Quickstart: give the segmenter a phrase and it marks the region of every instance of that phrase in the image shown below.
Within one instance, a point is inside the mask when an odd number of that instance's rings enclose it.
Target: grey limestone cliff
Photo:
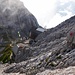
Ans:
[[[29,33],[32,27],[36,27],[36,29],[39,25],[36,19],[33,14],[28,11],[28,10],[23,4],[20,0],[0,0],[0,26],[1,30],[0,34],[2,31],[2,33],[6,31],[9,33],[7,34],[11,34],[11,35],[14,39],[17,38],[18,38],[18,33],[17,33],[19,30],[21,37],[28,37],[29,35]]]

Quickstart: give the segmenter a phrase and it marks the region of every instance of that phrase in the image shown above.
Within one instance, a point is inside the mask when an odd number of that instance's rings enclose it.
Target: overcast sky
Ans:
[[[65,20],[69,18],[75,14],[75,0],[20,0],[23,1],[25,6],[36,18],[39,24],[43,27],[50,28],[54,27]]]

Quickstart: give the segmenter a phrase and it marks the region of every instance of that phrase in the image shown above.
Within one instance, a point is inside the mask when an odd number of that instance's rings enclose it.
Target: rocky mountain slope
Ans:
[[[2,36],[3,33],[7,33],[4,31],[8,31],[6,32],[11,36],[11,40],[13,38],[14,39],[18,38],[18,30],[20,33],[21,37],[28,37],[29,35],[29,33],[32,27],[36,27],[36,29],[39,25],[36,19],[33,14],[30,13],[20,0],[0,0],[0,33]]]
[[[75,49],[72,50],[67,47],[66,41],[66,37],[67,33],[75,27],[75,16],[74,16],[69,19],[63,22],[54,28],[50,29],[49,29],[45,32],[40,35],[36,38],[37,42],[36,42],[31,45],[26,45],[25,43],[25,46],[22,50],[21,48],[20,54],[17,55],[17,57],[16,61],[20,63],[13,63],[13,64],[8,66],[7,69],[4,70],[5,73],[22,73],[28,75],[47,75],[49,74],[50,75],[54,74],[52,75],[56,75],[56,71],[58,75],[66,74],[67,75],[70,73],[73,75],[75,74],[73,70],[74,67],[69,67],[71,66],[75,66]],[[61,74],[60,73],[60,71],[62,71]],[[68,69],[69,71],[66,70]],[[48,68],[48,72],[47,70]],[[45,73],[49,73],[47,74]],[[41,72],[43,73],[40,73]],[[63,73],[64,72],[66,73]]]
[[[54,28],[49,29],[46,31],[42,33],[35,39],[37,41],[35,42],[34,42],[30,45],[23,42],[24,47],[19,49],[16,56],[15,61],[14,63],[10,64],[8,63],[4,65],[5,64],[0,64],[0,69],[1,73],[0,75],[14,75],[12,74],[21,75],[19,74],[28,75],[61,75],[66,74],[66,75],[70,74],[74,75],[75,74],[74,69],[75,71],[75,49],[72,50],[67,47],[66,41],[66,37],[68,32],[75,28],[75,16],[74,16],[69,19],[63,22]],[[37,27],[39,26],[36,19],[35,18],[23,5],[19,0],[1,0],[0,3],[1,7],[0,8],[1,12],[0,10],[0,34],[3,34],[5,31],[10,32],[8,31],[12,32],[8,34],[11,34],[15,36],[12,38],[16,39],[18,37],[17,32],[20,31],[21,35],[25,37],[29,35],[29,31],[30,31],[32,27]]]

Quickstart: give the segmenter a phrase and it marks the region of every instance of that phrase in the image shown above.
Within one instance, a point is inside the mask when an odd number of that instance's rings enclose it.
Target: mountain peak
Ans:
[[[32,15],[20,0],[0,0],[0,26],[3,26],[8,27],[9,26],[8,30],[11,30],[11,33],[16,36],[16,34],[18,38],[18,36],[17,32],[20,31],[21,35],[23,36],[27,35],[25,36],[29,36],[30,29],[33,27],[38,27],[39,26],[37,21],[33,14]],[[9,29],[10,28],[12,29]]]

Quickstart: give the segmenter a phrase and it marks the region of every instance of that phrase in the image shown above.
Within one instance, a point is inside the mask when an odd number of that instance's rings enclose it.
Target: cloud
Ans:
[[[55,13],[55,6],[56,0],[20,0],[24,2],[25,7],[27,7],[29,11],[33,14],[34,14],[35,18],[36,17],[39,24],[44,27],[47,21],[48,23],[50,19],[51,21],[52,16],[53,17]]]
[[[65,0],[58,0],[56,4],[56,9],[55,13],[57,13],[53,16],[55,17],[51,17],[53,18],[48,22],[50,23],[47,23],[47,28],[55,27],[57,25],[69,18],[74,15],[75,15],[75,10],[74,12],[75,6],[75,1],[73,0],[67,0],[69,1]]]
[[[47,28],[49,28],[57,26],[59,24],[72,16],[72,12],[65,11],[67,12],[67,15],[65,16],[60,15],[62,14],[56,13],[56,14],[49,22],[47,25]]]
[[[46,26],[48,28],[54,27],[65,20],[69,18],[75,14],[75,10],[74,12],[75,8],[75,0],[20,0],[24,2],[25,7],[27,7],[30,12],[36,17],[38,22],[42,27]]]
[[[74,0],[70,0],[62,2],[61,1],[63,0],[58,0],[56,7],[57,11],[58,12],[62,10],[62,11],[67,10],[72,12],[73,13],[74,12],[75,14],[74,8],[75,10],[75,1]]]

